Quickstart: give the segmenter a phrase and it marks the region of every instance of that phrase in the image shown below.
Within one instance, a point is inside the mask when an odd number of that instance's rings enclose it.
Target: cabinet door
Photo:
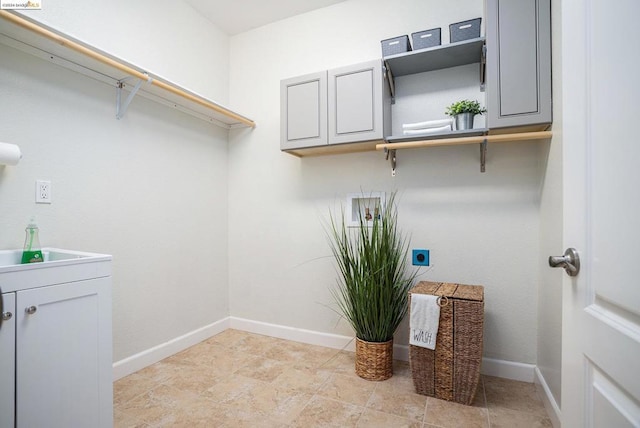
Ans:
[[[281,81],[281,150],[327,145],[327,76],[326,71]]]
[[[351,143],[361,141],[376,140],[384,138],[383,131],[383,77],[381,60],[375,60],[369,62],[328,71],[329,144]]]
[[[0,427],[14,427],[15,395],[15,293],[0,294],[2,299],[3,307],[0,313],[0,318],[5,314],[6,321],[0,320]]]
[[[111,303],[110,278],[99,278],[76,282],[21,291],[17,293],[16,370],[17,427],[112,427],[113,420],[112,409]]]
[[[551,81],[550,0],[488,0],[487,5],[486,31],[487,35],[487,127],[492,128],[543,124],[552,122],[551,99]]]

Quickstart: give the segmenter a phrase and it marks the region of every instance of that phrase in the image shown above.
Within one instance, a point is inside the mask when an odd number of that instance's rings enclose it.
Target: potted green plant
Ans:
[[[486,113],[486,108],[481,107],[477,100],[472,101],[468,100],[462,100],[453,103],[445,109],[445,114],[452,116],[455,118],[457,130],[472,129],[475,115]]]
[[[343,219],[339,222],[332,215],[329,233],[331,248],[339,269],[339,276],[336,287],[332,290],[340,314],[350,323],[356,334],[356,375],[369,380],[385,380],[392,376],[393,346],[393,334],[408,311],[408,292],[418,271],[407,272],[406,263],[409,247],[409,242],[397,227],[397,210],[394,191],[381,211],[368,222],[363,211],[359,210],[359,227],[349,228]]]

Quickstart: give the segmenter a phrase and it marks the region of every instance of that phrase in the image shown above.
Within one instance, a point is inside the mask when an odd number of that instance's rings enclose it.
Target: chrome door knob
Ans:
[[[31,315],[37,312],[37,307],[35,306],[30,306],[26,308],[25,307],[25,312],[30,315]]]
[[[575,276],[579,274],[580,268],[580,259],[577,250],[573,248],[568,248],[565,252],[563,256],[550,256],[548,260],[550,267],[561,267],[565,269],[566,273],[570,276]]]
[[[13,315],[11,312],[5,312],[3,313],[2,314],[2,321],[7,321],[11,319]]]

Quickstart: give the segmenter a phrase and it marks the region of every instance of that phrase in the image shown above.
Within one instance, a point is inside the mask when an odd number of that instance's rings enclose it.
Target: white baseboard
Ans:
[[[133,373],[190,347],[224,331],[229,328],[229,317],[223,319],[156,346],[124,359],[118,361],[113,364],[113,373],[114,381]]]
[[[353,337],[325,333],[273,324],[257,321],[234,317],[230,317],[230,328],[304,343],[351,351],[355,351],[355,343]],[[481,373],[487,375],[528,382],[533,382],[535,365],[488,358],[483,358]],[[409,346],[395,344],[394,349],[394,358],[403,361],[409,361]]]
[[[561,428],[561,411],[544,377],[537,367],[535,369],[535,381],[536,387],[544,403],[545,408],[550,417],[554,428]]]
[[[230,317],[230,328],[258,334],[304,343],[338,349],[343,349],[351,351],[355,351],[355,339],[351,337],[302,329],[240,318],[236,317]]]
[[[498,377],[532,383],[534,380],[534,370],[536,366],[532,364],[521,363],[503,360],[494,359],[485,357],[482,362],[481,373],[485,375]]]
[[[342,335],[338,335],[290,327],[256,321],[234,317],[230,317],[230,328],[236,329],[253,333],[265,335],[309,344],[350,351],[355,352],[355,338]],[[393,354],[395,359],[406,361],[409,359],[409,349],[407,345],[394,345],[394,349]]]
[[[117,362],[113,364],[114,381],[157,362],[224,331],[229,328],[320,346],[351,351],[355,351],[355,342],[354,337],[333,334],[291,327],[234,317],[228,317],[211,324]],[[534,382],[534,365],[487,358],[483,358],[481,373],[487,375],[528,382]],[[403,361],[409,361],[409,345],[395,345],[394,347],[394,358]]]

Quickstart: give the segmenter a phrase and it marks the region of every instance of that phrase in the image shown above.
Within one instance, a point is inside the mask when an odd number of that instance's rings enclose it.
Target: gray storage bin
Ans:
[[[414,50],[423,49],[435,46],[441,45],[441,28],[440,27],[436,28],[412,33],[412,41]]]
[[[480,37],[480,32],[481,18],[474,19],[455,23],[450,25],[450,43],[458,42],[461,41]]]
[[[383,57],[401,53],[411,51],[411,46],[407,35],[401,36],[383,40],[381,41],[382,49],[382,55]]]

